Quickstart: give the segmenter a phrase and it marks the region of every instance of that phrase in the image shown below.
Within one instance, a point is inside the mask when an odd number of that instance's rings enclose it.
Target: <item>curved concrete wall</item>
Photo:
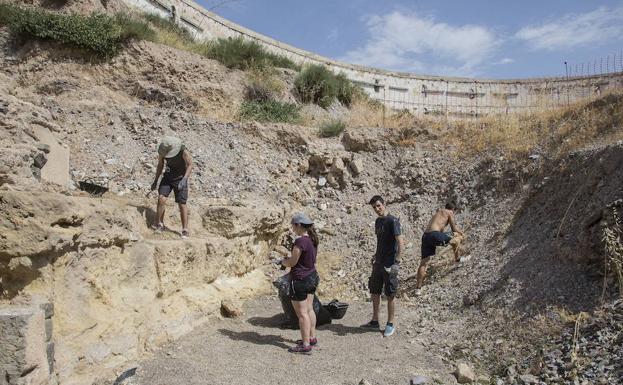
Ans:
[[[362,86],[371,97],[389,107],[398,110],[407,109],[417,115],[427,114],[460,117],[478,116],[494,113],[530,112],[559,107],[600,93],[613,88],[623,88],[623,72],[585,77],[497,80],[415,75],[416,74],[393,72],[339,62],[296,48],[252,31],[224,19],[189,0],[123,0],[129,5],[166,17],[173,17],[176,22],[190,30],[196,38],[205,39],[236,37],[241,36],[256,41],[270,51],[287,57],[299,64],[312,63],[325,65],[336,73],[343,72],[348,78]]]

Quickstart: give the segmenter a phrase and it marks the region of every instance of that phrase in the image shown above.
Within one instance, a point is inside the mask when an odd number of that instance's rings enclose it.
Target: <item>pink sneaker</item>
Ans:
[[[310,345],[306,346],[301,344],[298,344],[288,349],[288,352],[293,353],[303,354],[307,355],[311,355],[312,351],[312,347]]]

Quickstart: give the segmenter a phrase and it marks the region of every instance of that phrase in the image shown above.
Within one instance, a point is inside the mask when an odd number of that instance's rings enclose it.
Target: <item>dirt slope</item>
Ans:
[[[565,325],[552,309],[574,312],[596,308],[601,291],[599,228],[606,219],[602,211],[622,196],[620,183],[622,144],[607,145],[552,158],[520,159],[491,150],[465,160],[433,135],[424,135],[410,147],[396,146],[397,132],[378,128],[350,128],[339,138],[318,138],[317,128],[247,122],[223,122],[241,100],[245,75],[198,56],[149,43],[135,43],[110,62],[93,62],[75,52],[44,43],[14,47],[0,33],[0,120],[2,159],[0,166],[0,208],[2,212],[0,267],[3,301],[16,303],[38,294],[48,297],[62,310],[54,328],[58,346],[56,366],[61,384],[80,383],[99,376],[107,378],[208,319],[211,325],[180,345],[203,339],[215,342],[215,351],[202,344],[189,351],[201,357],[228,353],[229,337],[215,334],[220,321],[208,316],[217,311],[221,298],[252,297],[267,291],[270,279],[278,273],[268,266],[270,246],[285,239],[283,222],[292,211],[304,210],[316,221],[321,233],[319,262],[322,278],[319,294],[324,300],[336,297],[353,302],[355,310],[346,322],[351,329],[365,316],[369,259],[374,249],[374,214],[366,202],[376,193],[386,196],[391,212],[401,218],[408,246],[402,263],[401,328],[417,334],[414,344],[427,343],[425,366],[400,358],[409,370],[370,373],[373,381],[406,380],[407,372],[421,372],[452,384],[448,372],[458,360],[467,360],[481,373],[509,381],[504,371],[515,356],[529,357],[536,341]],[[197,167],[191,181],[191,240],[180,240],[174,232],[156,236],[147,228],[153,216],[153,198],[144,197],[153,178],[156,142],[164,134],[180,135],[193,155]],[[460,267],[449,263],[450,256],[436,258],[423,297],[413,298],[414,274],[419,262],[420,236],[432,213],[450,197],[463,207],[457,219],[470,236],[464,250],[472,257]],[[50,154],[57,152],[37,133],[44,129],[69,156],[68,183],[60,186],[41,177],[48,168],[59,165]],[[104,198],[93,198],[77,190],[80,181],[91,180],[110,188]],[[241,321],[230,323],[232,336],[263,334],[264,330]],[[412,351],[400,333],[394,345],[380,345],[396,354]],[[173,229],[180,227],[173,204],[167,209],[167,224]],[[329,343],[329,361],[351,342]],[[359,366],[352,366],[337,383],[352,383]],[[352,343],[362,351],[372,340],[358,335]],[[380,349],[371,353],[373,364],[387,353]],[[235,341],[242,355],[252,341]],[[261,346],[262,354],[277,354],[274,346]],[[235,371],[211,373],[230,380]],[[270,317],[273,302],[257,314]],[[317,370],[328,361],[319,360],[312,363]],[[266,376],[278,376],[266,364]],[[161,370],[178,364],[166,361]],[[361,361],[361,369],[372,363]]]

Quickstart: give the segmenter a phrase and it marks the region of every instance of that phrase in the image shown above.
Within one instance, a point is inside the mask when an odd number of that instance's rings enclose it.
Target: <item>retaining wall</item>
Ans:
[[[0,385],[51,385],[56,384],[54,361],[53,324],[54,306],[48,302],[42,302],[38,304],[24,305],[10,305],[6,304],[0,305]]]
[[[623,88],[623,72],[583,77],[497,80],[415,75],[416,74],[393,72],[339,62],[296,48],[252,31],[222,18],[204,9],[199,5],[189,0],[123,0],[129,5],[166,17],[170,17],[193,33],[196,38],[205,39],[236,37],[241,36],[256,41],[270,51],[287,57],[299,64],[311,63],[327,65],[335,73],[344,72],[348,78],[362,86],[371,97],[389,107],[398,110],[407,109],[417,115],[427,114],[460,117],[470,117],[495,113],[529,112],[560,107],[588,97],[598,95],[609,89]]]

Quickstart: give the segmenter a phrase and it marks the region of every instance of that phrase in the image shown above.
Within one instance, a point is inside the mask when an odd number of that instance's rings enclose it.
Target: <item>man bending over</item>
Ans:
[[[430,221],[426,230],[422,237],[421,253],[422,257],[418,271],[416,288],[419,290],[422,286],[426,276],[428,264],[431,256],[435,255],[436,250],[436,246],[444,246],[448,244],[452,246],[456,263],[460,258],[459,253],[460,243],[465,235],[458,227],[455,220],[455,205],[452,201],[445,205],[445,208],[441,208],[435,213]],[[442,231],[449,225],[453,233],[453,237]]]
[[[156,175],[151,187],[152,191],[158,188],[157,217],[157,222],[151,226],[159,233],[165,229],[164,222],[165,207],[166,199],[173,190],[175,197],[175,201],[179,206],[182,225],[182,230],[180,234],[182,238],[188,238],[189,234],[188,227],[188,210],[187,206],[188,192],[188,181],[193,167],[191,154],[177,137],[165,136],[160,141],[157,148],[159,157],[156,171]],[[164,168],[164,174],[158,187],[158,181]]]

